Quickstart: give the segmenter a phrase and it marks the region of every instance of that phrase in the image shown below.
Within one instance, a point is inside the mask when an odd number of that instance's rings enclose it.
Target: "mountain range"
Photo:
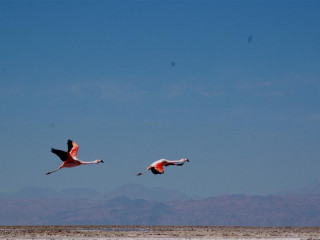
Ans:
[[[0,193],[0,225],[130,225],[203,225],[226,226],[320,226],[320,195],[318,191],[320,187],[320,180],[319,187],[315,181],[312,186],[313,191],[294,191],[286,194],[262,196],[226,195],[202,199],[189,197],[178,191],[164,188],[159,192],[141,185],[131,184],[123,186],[105,194],[89,189],[71,189],[60,191],[56,191],[52,189],[34,188],[26,188],[12,194]]]

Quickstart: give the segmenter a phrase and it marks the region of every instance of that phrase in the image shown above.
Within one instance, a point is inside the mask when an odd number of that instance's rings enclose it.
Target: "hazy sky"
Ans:
[[[49,187],[58,190],[69,188],[91,188],[105,192],[127,183],[139,183],[151,187],[165,187],[178,189],[187,194],[205,196],[225,194],[269,194],[298,188],[320,178],[320,1],[196,1],[2,1],[0,3],[0,192],[14,192],[28,186]],[[57,168],[62,162],[50,152],[50,148],[67,149],[67,139],[75,140],[80,145],[78,157],[83,160],[103,159],[106,163],[62,170],[47,177],[44,172]],[[137,177],[137,173],[143,170],[153,161],[161,158],[178,159],[186,156],[191,161],[182,167],[167,167],[164,175],[147,174]]]

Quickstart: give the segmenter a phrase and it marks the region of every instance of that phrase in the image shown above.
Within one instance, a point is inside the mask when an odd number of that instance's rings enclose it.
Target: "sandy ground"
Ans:
[[[65,240],[78,239],[119,239],[123,240],[128,239],[159,239],[163,240],[178,239],[237,239],[270,239],[274,240],[279,239],[291,239],[289,240],[302,239],[311,240],[320,239],[320,227],[312,227],[308,228],[302,227],[223,227],[177,226],[0,226],[0,239],[61,239]]]

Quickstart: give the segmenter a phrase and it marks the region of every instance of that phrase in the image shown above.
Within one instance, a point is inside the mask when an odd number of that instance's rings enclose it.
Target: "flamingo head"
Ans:
[[[103,160],[99,159],[94,161],[98,164],[99,163],[104,163]]]
[[[186,158],[182,158],[181,161],[184,162],[188,162],[190,161]]]

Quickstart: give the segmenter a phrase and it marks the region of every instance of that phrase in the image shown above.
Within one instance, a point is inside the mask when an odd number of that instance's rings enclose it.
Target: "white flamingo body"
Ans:
[[[103,161],[99,159],[99,160],[90,161],[88,162],[79,160],[77,157],[77,152],[79,148],[79,146],[74,141],[68,140],[68,151],[65,151],[52,148],[51,151],[53,153],[57,155],[63,162],[58,168],[52,171],[47,172],[46,175],[50,174],[59,170],[66,167],[67,168],[75,167],[81,165],[92,164],[96,164],[103,163]]]
[[[186,162],[190,162],[189,161],[187,158],[183,158],[179,160],[173,160],[161,159],[154,162],[143,172],[138,173],[137,176],[141,175],[149,170],[151,170],[153,174],[163,174],[164,172],[163,167],[166,166],[172,165],[181,166]]]

